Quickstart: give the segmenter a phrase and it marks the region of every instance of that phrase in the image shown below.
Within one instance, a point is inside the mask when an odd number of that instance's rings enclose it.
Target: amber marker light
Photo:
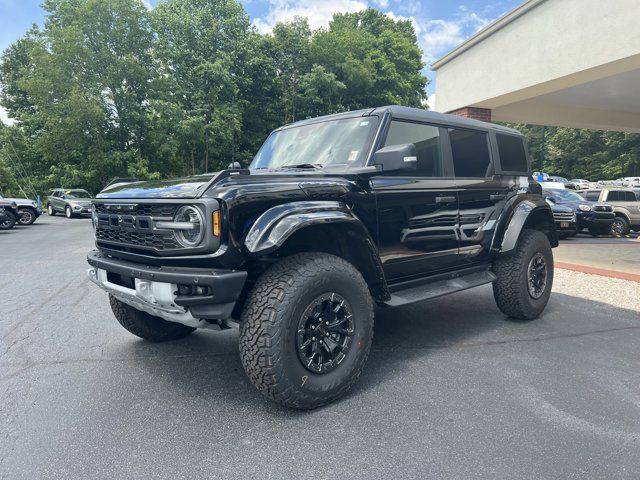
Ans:
[[[219,237],[220,235],[220,210],[217,210],[213,212],[213,227],[212,232],[214,236]]]

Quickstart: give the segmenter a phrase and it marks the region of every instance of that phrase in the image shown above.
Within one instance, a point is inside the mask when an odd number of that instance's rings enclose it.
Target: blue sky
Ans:
[[[518,5],[523,0],[241,0],[257,29],[262,32],[268,32],[276,22],[290,20],[296,15],[308,16],[312,28],[326,26],[334,13],[359,11],[370,6],[380,9],[393,18],[411,19],[418,35],[419,43],[424,52],[424,61],[429,64],[446,53],[489,23]],[[42,24],[44,17],[39,0],[0,0],[0,50],[4,50],[10,44],[26,32],[33,23]],[[428,95],[433,95],[435,87],[435,74],[426,66],[425,73],[432,81],[427,90]],[[140,0],[149,8],[153,8],[159,0]],[[5,116],[0,111],[0,119]]]

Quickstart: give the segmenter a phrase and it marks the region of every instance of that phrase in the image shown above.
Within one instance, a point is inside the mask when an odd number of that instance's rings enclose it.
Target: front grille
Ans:
[[[157,221],[171,221],[180,205],[170,204],[125,204],[99,203],[95,202],[94,207],[96,218],[95,234],[98,244],[102,244],[107,247],[119,249],[135,247],[136,248],[158,250],[156,251],[179,249],[184,248],[176,239],[172,231],[162,230],[156,230],[153,225]]]
[[[172,233],[163,235],[122,231],[99,228],[96,231],[96,238],[100,241],[104,241],[141,247],[154,248],[158,250],[173,249],[182,247],[175,239]]]
[[[594,211],[605,212],[612,212],[613,210],[612,206],[608,205],[598,205],[594,206]]]
[[[573,221],[574,219],[574,213],[572,212],[554,212],[553,215],[555,220],[558,221]]]

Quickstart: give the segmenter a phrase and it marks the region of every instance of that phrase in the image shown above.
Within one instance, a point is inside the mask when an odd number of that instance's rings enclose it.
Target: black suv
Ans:
[[[512,319],[527,320],[539,317],[549,300],[553,278],[552,248],[558,244],[553,214],[541,194],[541,186],[529,178],[529,164],[523,135],[509,128],[421,110],[392,106],[317,118],[280,128],[270,135],[247,170],[230,170],[178,180],[117,184],[102,191],[93,202],[93,220],[97,249],[89,253],[89,279],[108,292],[112,309],[119,322],[133,334],[153,342],[181,338],[200,328],[222,329],[239,325],[240,359],[252,383],[267,396],[284,405],[302,409],[315,408],[342,396],[359,377],[372,343],[375,304],[386,308],[404,305],[491,283],[498,308]]]

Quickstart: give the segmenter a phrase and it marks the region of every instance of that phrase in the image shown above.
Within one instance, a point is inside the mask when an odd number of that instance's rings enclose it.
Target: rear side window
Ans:
[[[416,175],[428,177],[442,177],[442,154],[439,128],[430,125],[393,120],[391,124],[385,143],[385,146],[406,144],[411,143],[415,145],[417,160]]]
[[[483,132],[469,130],[449,129],[449,133],[455,174],[456,177],[486,177],[490,163],[490,158],[487,134]]]
[[[593,201],[599,201],[600,193],[599,191],[588,191],[582,196],[584,196],[586,200]]]
[[[619,192],[622,194],[623,194],[624,201],[636,202],[636,196],[633,192],[629,191]]]
[[[607,201],[621,201],[621,198],[618,191],[609,191],[607,197]]]
[[[502,170],[509,172],[516,172],[527,173],[528,169],[526,153],[523,139],[520,137],[510,135],[498,134],[496,135],[500,159],[500,163]]]

